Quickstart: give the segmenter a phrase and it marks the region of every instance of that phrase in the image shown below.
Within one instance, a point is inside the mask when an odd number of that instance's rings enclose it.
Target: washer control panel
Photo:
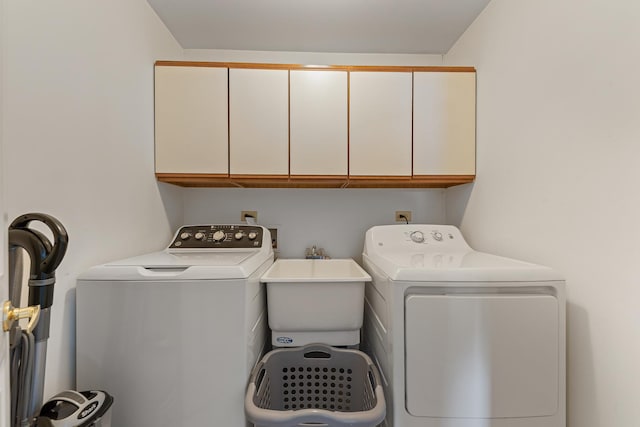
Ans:
[[[263,228],[259,226],[241,225],[197,225],[193,226],[183,226],[176,234],[172,242],[169,246],[169,249],[215,249],[219,248],[230,249],[237,249],[258,248],[262,246],[263,242]]]

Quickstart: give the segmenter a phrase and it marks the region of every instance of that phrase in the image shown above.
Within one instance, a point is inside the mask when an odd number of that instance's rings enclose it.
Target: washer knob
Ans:
[[[218,230],[214,232],[212,237],[215,242],[219,242],[224,240],[226,236],[225,232],[221,230]]]
[[[194,237],[195,237],[196,240],[202,240],[205,236],[205,234],[201,232],[197,232]]]
[[[251,240],[255,240],[257,236],[257,233],[252,231],[248,234],[248,238]]]
[[[235,239],[237,240],[241,240],[243,238],[244,234],[241,232],[236,232],[234,236]]]
[[[422,243],[425,241],[425,237],[422,231],[415,231],[410,234],[410,236],[411,240],[416,243]]]
[[[442,233],[438,232],[439,231],[435,231],[432,233],[433,239],[437,241],[441,241],[443,240],[443,236]]]
[[[183,240],[184,240],[188,239],[191,235],[191,234],[187,232],[184,232],[180,234],[180,238]]]

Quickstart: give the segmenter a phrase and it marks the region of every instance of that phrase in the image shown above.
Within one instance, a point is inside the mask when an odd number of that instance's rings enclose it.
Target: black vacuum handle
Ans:
[[[40,239],[46,251],[47,257],[51,253],[53,248],[51,243],[49,239],[41,232],[37,230],[29,228],[25,228],[27,229],[17,229],[20,230],[24,230],[28,231]]]
[[[29,224],[33,221],[38,221],[43,223],[51,230],[54,240],[49,255],[40,263],[40,270],[45,273],[49,274],[53,273],[61,262],[65,255],[68,244],[68,235],[66,230],[59,220],[49,215],[41,213],[29,213],[18,216],[10,225],[8,229],[27,229]],[[40,236],[45,237],[38,232],[35,232]]]
[[[41,263],[46,259],[50,252],[48,248],[38,235],[37,235],[30,229],[12,229],[10,228],[8,232],[8,238],[10,247],[20,247],[25,250],[31,259],[30,266],[30,280],[41,280],[46,278],[50,275],[42,276],[42,271],[40,267]]]

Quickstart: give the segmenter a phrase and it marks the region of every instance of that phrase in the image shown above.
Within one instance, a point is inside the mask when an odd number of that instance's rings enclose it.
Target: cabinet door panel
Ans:
[[[288,70],[244,69],[230,69],[229,83],[230,169],[230,174],[279,175],[288,175],[288,152],[289,125],[288,88]]]
[[[210,67],[156,66],[155,73],[156,173],[197,173],[228,174],[228,120],[227,69]]]
[[[469,72],[416,72],[414,76],[414,158],[413,171],[415,175],[475,175],[475,112],[476,102],[475,73]]]
[[[394,72],[351,72],[350,77],[350,175],[403,176],[411,176],[412,138],[411,132],[412,90],[412,73]]]
[[[293,70],[290,77],[290,117],[291,123],[290,166],[292,175],[347,175],[348,140],[347,107],[347,71],[339,71]]]

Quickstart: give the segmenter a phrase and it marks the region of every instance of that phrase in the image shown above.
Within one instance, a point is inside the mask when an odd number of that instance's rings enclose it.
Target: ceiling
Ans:
[[[213,49],[315,52],[445,54],[491,0],[147,0],[184,49]]]

